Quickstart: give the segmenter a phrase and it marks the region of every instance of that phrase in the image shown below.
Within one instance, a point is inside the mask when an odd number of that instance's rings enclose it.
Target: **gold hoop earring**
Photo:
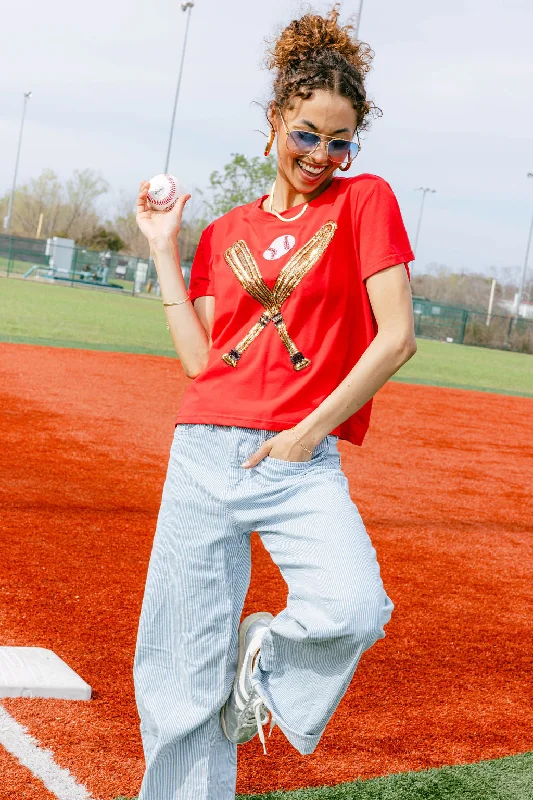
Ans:
[[[353,158],[352,160],[348,161],[346,165],[345,166],[341,165],[339,165],[339,169],[344,172],[348,171],[351,167],[353,162]]]
[[[268,157],[271,151],[275,138],[275,132],[273,128],[271,130],[270,137],[267,143],[265,148],[264,155],[266,157]]]

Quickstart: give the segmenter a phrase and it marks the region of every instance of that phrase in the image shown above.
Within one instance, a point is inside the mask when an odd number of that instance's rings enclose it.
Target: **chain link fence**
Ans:
[[[533,320],[506,315],[489,314],[433,302],[424,298],[413,298],[413,307],[415,322],[415,334],[419,337],[459,343],[527,353],[533,353]]]
[[[72,240],[54,238],[43,240],[0,235],[0,276],[13,276],[75,286],[84,286],[156,298],[161,297],[154,261],[107,251],[96,251],[76,246]],[[533,320],[495,314],[489,317],[484,313],[431,301],[425,298],[413,297],[415,333],[419,337],[528,353],[533,353]],[[186,286],[189,285],[191,262],[181,264]]]
[[[0,234],[0,275],[40,280],[45,282],[92,287],[157,298],[161,293],[153,260],[120,254],[108,250],[96,251],[77,246],[73,241],[56,237],[46,240],[39,240],[21,237],[12,237]],[[189,282],[191,263],[187,262],[181,265],[187,287]]]

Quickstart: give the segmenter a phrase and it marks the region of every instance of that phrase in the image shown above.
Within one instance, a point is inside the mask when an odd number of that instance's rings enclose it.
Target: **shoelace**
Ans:
[[[267,754],[265,738],[263,729],[263,725],[267,723],[269,718],[268,713],[264,705],[261,696],[256,696],[243,712],[242,721],[244,725],[249,725],[254,719],[257,725],[259,738],[262,744],[265,756]],[[260,711],[265,710],[265,714],[263,717]]]

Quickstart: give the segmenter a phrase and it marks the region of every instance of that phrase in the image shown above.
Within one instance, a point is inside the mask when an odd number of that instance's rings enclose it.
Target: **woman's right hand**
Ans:
[[[183,210],[187,200],[192,196],[189,194],[180,195],[175,202],[174,206],[169,211],[161,211],[153,209],[149,204],[147,197],[149,189],[149,181],[141,181],[136,206],[137,211],[136,216],[137,223],[141,231],[149,241],[157,237],[164,239],[177,236],[180,229]]]

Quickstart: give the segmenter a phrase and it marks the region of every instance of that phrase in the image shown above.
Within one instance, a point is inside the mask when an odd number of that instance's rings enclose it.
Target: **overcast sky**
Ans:
[[[533,206],[533,180],[525,177],[533,168],[533,9],[532,0],[450,0],[434,4],[424,0],[365,0],[359,34],[377,53],[369,82],[370,95],[385,113],[367,133],[351,174],[368,171],[388,179],[396,193],[413,242],[421,197],[414,188],[426,185],[437,190],[427,198],[415,269],[433,261],[466,270],[522,264]],[[24,92],[31,89],[19,173],[20,183],[50,167],[65,179],[74,169],[95,168],[112,184],[117,198],[123,191],[133,196],[140,180],[163,170],[176,80],[186,20],[177,0],[96,0],[80,4],[59,0],[18,0],[3,11],[0,59],[0,193],[10,188]],[[197,0],[193,10],[170,167],[189,190],[205,187],[211,170],[222,168],[233,152],[261,155],[265,139],[255,129],[267,130],[263,114],[253,101],[269,100],[269,73],[261,68],[265,37],[297,14],[300,4],[287,0]],[[342,6],[344,17],[358,10],[360,0],[346,0]],[[314,7],[322,11],[330,4],[318,3]]]

